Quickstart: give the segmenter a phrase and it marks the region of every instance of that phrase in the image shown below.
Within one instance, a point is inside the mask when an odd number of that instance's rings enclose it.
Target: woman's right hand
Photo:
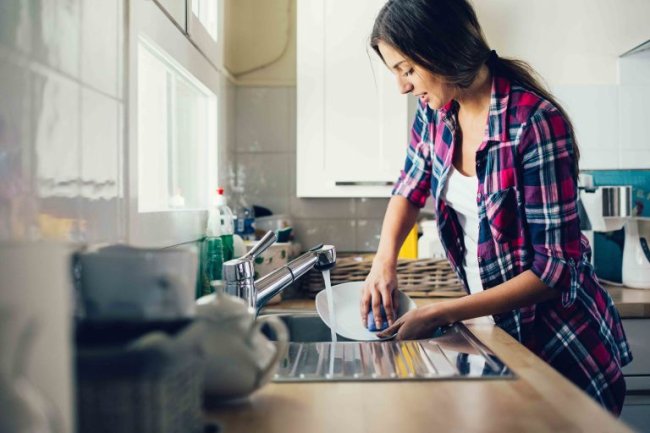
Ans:
[[[367,327],[367,320],[370,309],[372,309],[377,329],[381,329],[382,321],[381,307],[383,303],[389,325],[392,325],[396,319],[398,308],[398,296],[397,287],[396,264],[392,261],[382,260],[376,257],[362,289],[361,303],[360,306],[361,319],[364,327]]]

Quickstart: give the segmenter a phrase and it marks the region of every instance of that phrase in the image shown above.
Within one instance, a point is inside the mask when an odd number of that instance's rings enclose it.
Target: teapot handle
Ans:
[[[259,377],[265,377],[278,363],[283,355],[284,356],[286,347],[289,339],[289,334],[286,325],[279,318],[272,316],[267,316],[265,317],[261,317],[256,320],[256,331],[261,331],[261,327],[265,325],[269,326],[277,337],[277,342],[279,343],[276,348],[276,351],[272,360],[266,368],[261,373]]]

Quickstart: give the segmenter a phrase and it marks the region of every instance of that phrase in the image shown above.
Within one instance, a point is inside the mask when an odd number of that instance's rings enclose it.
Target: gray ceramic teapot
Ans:
[[[288,331],[285,324],[279,319],[273,316],[256,318],[255,313],[242,299],[221,293],[203,296],[197,302],[195,322],[187,331],[198,341],[205,358],[205,379],[204,394],[207,400],[229,400],[245,397],[265,384],[271,379],[282,357],[285,353],[288,339]],[[260,330],[265,325],[270,327],[277,337],[278,342],[271,342]]]

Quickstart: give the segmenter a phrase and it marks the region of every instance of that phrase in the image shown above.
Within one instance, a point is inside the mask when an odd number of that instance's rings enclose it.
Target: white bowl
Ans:
[[[364,341],[378,341],[390,338],[381,338],[377,336],[375,332],[370,331],[361,323],[360,312],[361,290],[363,286],[364,282],[350,282],[332,286],[335,316],[335,323],[333,328],[330,318],[329,308],[326,290],[320,291],[316,297],[316,308],[321,319],[340,336],[353,340]],[[399,304],[397,316],[400,317],[407,312],[416,308],[415,302],[399,290]]]

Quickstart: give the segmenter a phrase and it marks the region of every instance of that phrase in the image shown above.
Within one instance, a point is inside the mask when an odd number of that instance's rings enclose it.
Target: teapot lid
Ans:
[[[254,311],[243,299],[220,292],[216,292],[197,299],[196,303],[197,307],[196,312],[197,316],[208,319],[221,321],[235,318],[247,315],[254,317]]]

